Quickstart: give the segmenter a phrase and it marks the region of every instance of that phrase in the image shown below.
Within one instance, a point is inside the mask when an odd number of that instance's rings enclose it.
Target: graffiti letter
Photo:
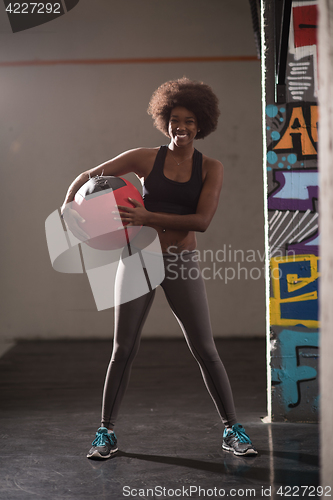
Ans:
[[[301,105],[293,108],[289,123],[280,141],[275,145],[274,150],[297,150],[300,156],[315,155],[317,154],[308,132]]]

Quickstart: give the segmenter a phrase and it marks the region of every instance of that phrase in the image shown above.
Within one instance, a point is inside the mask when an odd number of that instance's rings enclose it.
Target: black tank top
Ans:
[[[192,214],[196,212],[198,202],[202,186],[202,153],[194,149],[191,179],[185,182],[180,182],[169,179],[164,174],[163,169],[168,147],[169,146],[165,145],[160,147],[155,160],[153,168],[143,184],[143,198],[145,207],[148,211],[155,212],[163,212],[183,215]]]

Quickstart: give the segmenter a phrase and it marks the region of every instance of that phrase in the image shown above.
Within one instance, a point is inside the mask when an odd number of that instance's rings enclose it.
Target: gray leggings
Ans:
[[[164,255],[165,277],[161,285],[171,308],[181,327],[190,350],[199,364],[206,386],[215,404],[224,425],[231,426],[237,422],[230,383],[226,372],[218,353],[213,339],[205,287],[198,264],[195,259],[196,252],[188,252],[177,257],[173,254]],[[141,332],[155,295],[155,290],[136,299],[115,307],[115,327],[112,357],[107,371],[103,395],[102,416],[102,426],[113,429],[123,397],[129,381],[132,363],[139,349]],[[117,275],[116,286],[121,286],[122,276]]]

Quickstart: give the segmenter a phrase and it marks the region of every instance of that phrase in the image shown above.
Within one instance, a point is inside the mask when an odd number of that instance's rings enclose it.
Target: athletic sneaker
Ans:
[[[222,448],[229,451],[233,451],[234,454],[238,456],[252,455],[256,455],[258,453],[252,443],[243,426],[237,423],[232,426],[232,429],[225,428],[223,435],[223,439]]]
[[[109,458],[118,451],[117,443],[117,439],[115,433],[109,433],[107,428],[101,426],[96,433],[95,439],[92,443],[92,447],[87,455],[88,458],[101,459],[105,459]]]

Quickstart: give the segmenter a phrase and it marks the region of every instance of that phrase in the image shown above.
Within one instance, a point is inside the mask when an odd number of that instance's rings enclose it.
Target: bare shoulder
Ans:
[[[145,178],[148,176],[152,169],[159,149],[159,147],[154,147],[156,148],[140,148],[136,151],[138,151],[138,156],[140,159],[138,167],[137,175],[140,179]]]
[[[129,166],[129,170],[135,173],[139,177],[145,177],[148,171],[150,171],[155,159],[159,148],[150,148],[141,147],[129,150],[122,153],[115,157],[113,161],[125,163]]]
[[[150,148],[140,147],[134,149],[128,150],[124,152],[117,156],[117,158],[123,158],[125,157],[129,159],[135,159],[139,161],[141,160],[145,160],[153,157],[156,156],[157,152],[159,148],[158,147],[154,148]]]
[[[147,174],[152,168],[159,148],[138,148],[133,150],[137,163],[137,175],[140,177],[146,177]]]
[[[145,157],[157,152],[159,148],[159,147],[152,148],[142,147],[141,147],[129,150],[122,154],[128,154],[140,156]]]
[[[203,161],[202,165],[203,175],[203,179],[205,180],[207,176],[211,178],[211,177],[218,178],[223,178],[223,165],[219,160],[203,155]]]

